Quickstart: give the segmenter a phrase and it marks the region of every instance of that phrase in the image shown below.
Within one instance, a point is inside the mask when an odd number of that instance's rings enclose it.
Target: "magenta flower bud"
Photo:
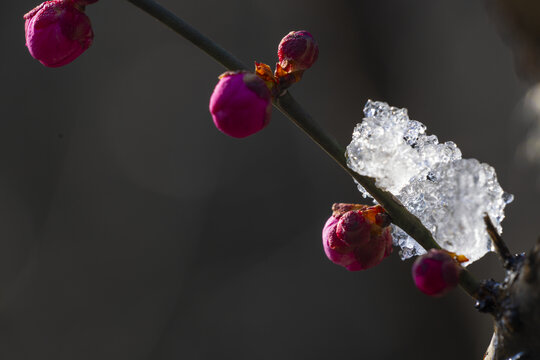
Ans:
[[[85,5],[69,0],[52,0],[43,3],[24,15],[25,23],[25,27],[26,45],[31,55],[45,66],[50,67],[58,67],[63,66],[71,62],[83,53],[92,44],[93,38],[93,33],[89,19],[83,11]]]
[[[309,68],[314,64],[318,57],[319,50],[318,45],[311,34],[306,31],[292,31],[282,39],[278,47],[278,51],[279,65],[287,72],[303,71]]]
[[[386,257],[392,252],[392,239],[389,226],[382,228],[373,221],[376,212],[380,210],[366,207],[362,210],[356,210],[348,211],[342,214],[336,212],[329,218],[324,227],[322,235],[323,245],[325,253],[330,260],[336,264],[340,265],[351,271],[364,270],[376,266]]]
[[[323,246],[326,256],[333,262],[346,268],[351,271],[359,270],[361,269],[356,269],[358,266],[353,252],[353,248],[339,239],[336,234],[336,227],[339,220],[332,215],[327,221],[323,229],[322,238],[323,236]]]
[[[362,214],[361,209],[356,211],[350,211],[341,216],[336,227],[336,233],[337,237],[347,244],[360,246],[366,243],[370,240],[370,232],[371,224],[369,224],[367,220]]]
[[[390,255],[392,251],[392,239],[390,229],[388,226],[378,235],[372,235],[370,241],[364,246],[359,247],[355,249],[355,257],[358,263],[362,265],[362,269],[368,269],[377,265],[386,257]]]
[[[271,112],[271,93],[263,79],[252,73],[246,72],[227,72],[222,75],[211,96],[210,100],[209,109],[212,115],[215,126],[224,133],[235,138],[243,138],[253,134],[263,129],[269,123]]]
[[[419,290],[428,295],[433,296],[442,296],[455,287],[456,287],[459,281],[460,267],[457,263],[446,251],[431,249],[425,254],[417,258],[412,268],[412,274],[415,284]]]

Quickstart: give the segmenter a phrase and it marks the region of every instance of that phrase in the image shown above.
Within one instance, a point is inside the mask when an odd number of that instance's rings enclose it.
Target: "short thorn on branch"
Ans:
[[[520,264],[524,254],[519,254],[513,255],[510,251],[495,227],[492,222],[488,214],[485,214],[484,219],[486,226],[487,231],[495,247],[497,253],[501,259],[504,267],[508,270],[516,271]]]

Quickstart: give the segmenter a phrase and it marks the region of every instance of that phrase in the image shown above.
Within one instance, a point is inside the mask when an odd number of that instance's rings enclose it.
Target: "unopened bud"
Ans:
[[[460,267],[447,251],[431,249],[425,254],[417,258],[412,268],[412,274],[415,284],[419,290],[428,295],[433,296],[442,296],[458,285],[459,279]]]
[[[363,215],[361,209],[356,211],[350,211],[341,216],[336,227],[336,236],[344,242],[350,245],[362,245],[366,243],[370,240],[370,229],[371,225]]]
[[[278,52],[279,64],[284,71],[288,73],[300,71],[303,71],[311,67],[315,62],[317,60],[319,51],[318,46],[312,35],[306,31],[292,31],[282,39],[278,47]]]
[[[209,107],[214,123],[219,130],[228,135],[237,138],[243,138],[253,134],[264,128],[269,123],[271,112],[271,93],[264,81],[256,75],[248,72],[241,71],[239,72],[227,72],[221,75],[220,79],[211,96]]]
[[[24,15],[25,23],[25,29],[26,45],[31,55],[45,66],[50,67],[59,67],[70,63],[79,56],[92,44],[93,38],[93,33],[90,21],[84,11],[84,4],[74,2],[73,0],[54,0],[45,2]]]
[[[367,269],[377,265],[392,252],[392,239],[389,226],[382,227],[375,222],[376,215],[384,211],[380,206],[371,207],[349,204],[334,204],[334,214],[329,218],[324,227],[322,236],[324,249],[327,256],[331,261],[346,268],[351,271],[355,271]],[[346,211],[347,207],[355,210]],[[345,212],[337,211],[341,209]]]

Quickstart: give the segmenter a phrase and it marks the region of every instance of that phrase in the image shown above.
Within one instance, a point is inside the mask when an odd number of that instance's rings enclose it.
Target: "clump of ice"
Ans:
[[[456,160],[461,158],[461,152],[453,142],[439,143],[437,136],[425,134],[426,126],[420,122],[408,118],[407,109],[399,109],[382,102],[374,102],[369,99],[364,108],[365,120],[356,126],[353,133],[353,139],[347,148],[348,166],[353,170],[360,174],[375,178],[378,186],[395,194],[399,193],[402,188],[411,182],[413,178],[425,178],[433,166],[438,163]],[[359,187],[364,196],[370,196],[363,188]]]
[[[408,117],[407,110],[391,107],[385,103],[368,100],[364,109],[365,118],[354,130],[353,139],[347,148],[348,166],[359,174],[375,178],[378,186],[393,193],[432,233],[435,239],[443,248],[466,256],[470,260],[469,264],[478,259],[493,248],[483,220],[484,213],[488,213],[497,229],[502,232],[501,222],[504,217],[504,206],[512,200],[511,195],[504,193],[498,182],[493,168],[474,159],[461,159],[461,150],[452,142],[439,143],[436,135],[427,135],[423,124]],[[426,252],[418,243],[395,225],[393,231],[394,244],[401,247],[401,257],[406,258]],[[366,196],[370,195],[359,185],[359,190]]]

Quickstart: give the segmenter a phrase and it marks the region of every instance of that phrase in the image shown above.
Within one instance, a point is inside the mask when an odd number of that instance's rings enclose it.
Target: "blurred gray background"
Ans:
[[[29,55],[24,45],[23,14],[39,4],[33,0],[3,1],[0,7],[0,121],[0,360],[262,359],[480,359],[491,338],[491,318],[474,310],[472,300],[460,289],[441,299],[428,298],[415,289],[410,276],[411,261],[402,262],[396,252],[373,270],[351,273],[325,259],[320,234],[333,202],[363,202],[351,179],[299,130],[275,110],[269,128],[245,140],[231,139],[215,129],[208,111],[209,97],[223,68],[180,37],[126,1],[101,1],[87,8],[95,33],[95,44],[74,63],[59,69],[46,69]],[[528,251],[539,234],[537,168],[523,160],[517,151],[527,132],[519,107],[529,84],[516,78],[511,49],[502,39],[483,1],[457,0],[378,1],[356,0],[266,2],[262,1],[160,1],[248,64],[256,60],[274,65],[278,41],[291,30],[309,29],[320,44],[320,60],[291,91],[310,113],[343,144],[347,144],[368,97],[409,109],[410,116],[425,123],[442,141],[455,140],[466,157],[474,157],[495,167],[503,188],[516,196],[504,222],[504,236],[513,251]],[[497,258],[492,253],[469,268],[480,277],[503,277]]]

